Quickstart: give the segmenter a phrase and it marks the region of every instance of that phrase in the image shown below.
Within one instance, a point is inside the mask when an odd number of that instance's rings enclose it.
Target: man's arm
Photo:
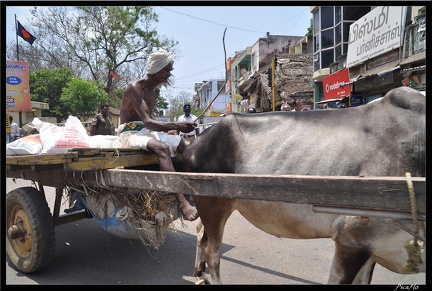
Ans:
[[[200,133],[200,120],[196,117],[198,116],[193,115],[193,119],[194,121],[197,125],[194,130],[196,136],[198,136]]]
[[[154,119],[151,115],[151,110],[153,105],[146,104],[145,98],[141,97],[143,92],[136,87],[138,85],[135,85],[127,88],[125,94],[133,94],[132,102],[141,120],[149,130],[158,131],[162,131],[167,132],[171,130],[179,130],[185,132],[190,132],[195,128],[196,124],[189,122],[165,122]],[[153,93],[158,95],[160,90],[155,90]]]
[[[90,130],[90,135],[93,136],[95,135],[95,126],[93,125],[91,125]]]
[[[183,122],[184,120],[184,115],[180,115],[177,119],[177,122]],[[182,131],[180,130],[176,130],[177,134],[180,135]]]
[[[96,127],[96,126],[98,122],[98,115],[96,115],[93,119],[91,124],[90,131],[90,135],[93,136],[95,135]]]

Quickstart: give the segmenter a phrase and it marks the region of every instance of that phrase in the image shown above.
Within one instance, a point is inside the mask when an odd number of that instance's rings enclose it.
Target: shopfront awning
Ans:
[[[390,62],[382,66],[381,66],[367,70],[358,75],[351,78],[350,79],[350,83],[354,83],[361,80],[371,76],[376,75],[381,76],[399,69],[401,69],[401,68],[400,64],[399,66],[400,60],[397,60]]]
[[[346,98],[349,98],[347,97],[340,97],[342,98],[337,98],[324,100],[316,102],[314,103],[316,104],[320,104],[332,102],[336,102],[339,101],[339,102]]]

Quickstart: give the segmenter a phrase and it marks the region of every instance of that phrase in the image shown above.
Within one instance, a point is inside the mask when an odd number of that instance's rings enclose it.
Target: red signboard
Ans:
[[[347,68],[335,73],[330,75],[326,77],[322,80],[324,96],[324,100],[339,98],[341,98],[351,95],[349,80],[349,69]]]

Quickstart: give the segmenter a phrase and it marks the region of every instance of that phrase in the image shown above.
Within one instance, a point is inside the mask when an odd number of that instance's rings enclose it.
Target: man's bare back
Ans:
[[[160,92],[159,85],[167,83],[173,68],[173,61],[169,61],[168,55],[162,50],[152,54],[148,59],[147,72],[146,77],[128,85],[125,90],[120,109],[120,121],[122,124],[136,121],[143,123],[148,130],[160,132],[166,132],[161,134],[165,134],[171,130],[179,130],[185,132],[190,132],[198,125],[190,122],[163,122],[153,118],[151,113],[155,105]],[[147,137],[148,141],[146,145],[147,150],[154,153],[158,156],[160,168],[163,171],[175,172],[174,166],[172,162],[169,145],[154,138],[150,139]],[[175,194],[179,204],[179,208],[186,220],[192,221],[198,218],[198,214],[196,208],[187,200],[183,194]],[[181,138],[175,150],[181,154],[189,142]],[[174,140],[180,137],[164,137],[164,139],[170,139]],[[148,73],[153,71],[153,75]],[[163,62],[167,62],[166,66]],[[154,54],[159,53],[159,56]]]

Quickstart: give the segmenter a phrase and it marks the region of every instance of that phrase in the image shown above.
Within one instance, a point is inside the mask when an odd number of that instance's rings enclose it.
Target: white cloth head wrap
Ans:
[[[159,50],[153,53],[148,57],[147,62],[146,68],[147,70],[147,74],[155,74],[162,70],[164,67],[171,63],[173,64],[174,62],[172,58],[165,50],[161,49],[159,49]]]

